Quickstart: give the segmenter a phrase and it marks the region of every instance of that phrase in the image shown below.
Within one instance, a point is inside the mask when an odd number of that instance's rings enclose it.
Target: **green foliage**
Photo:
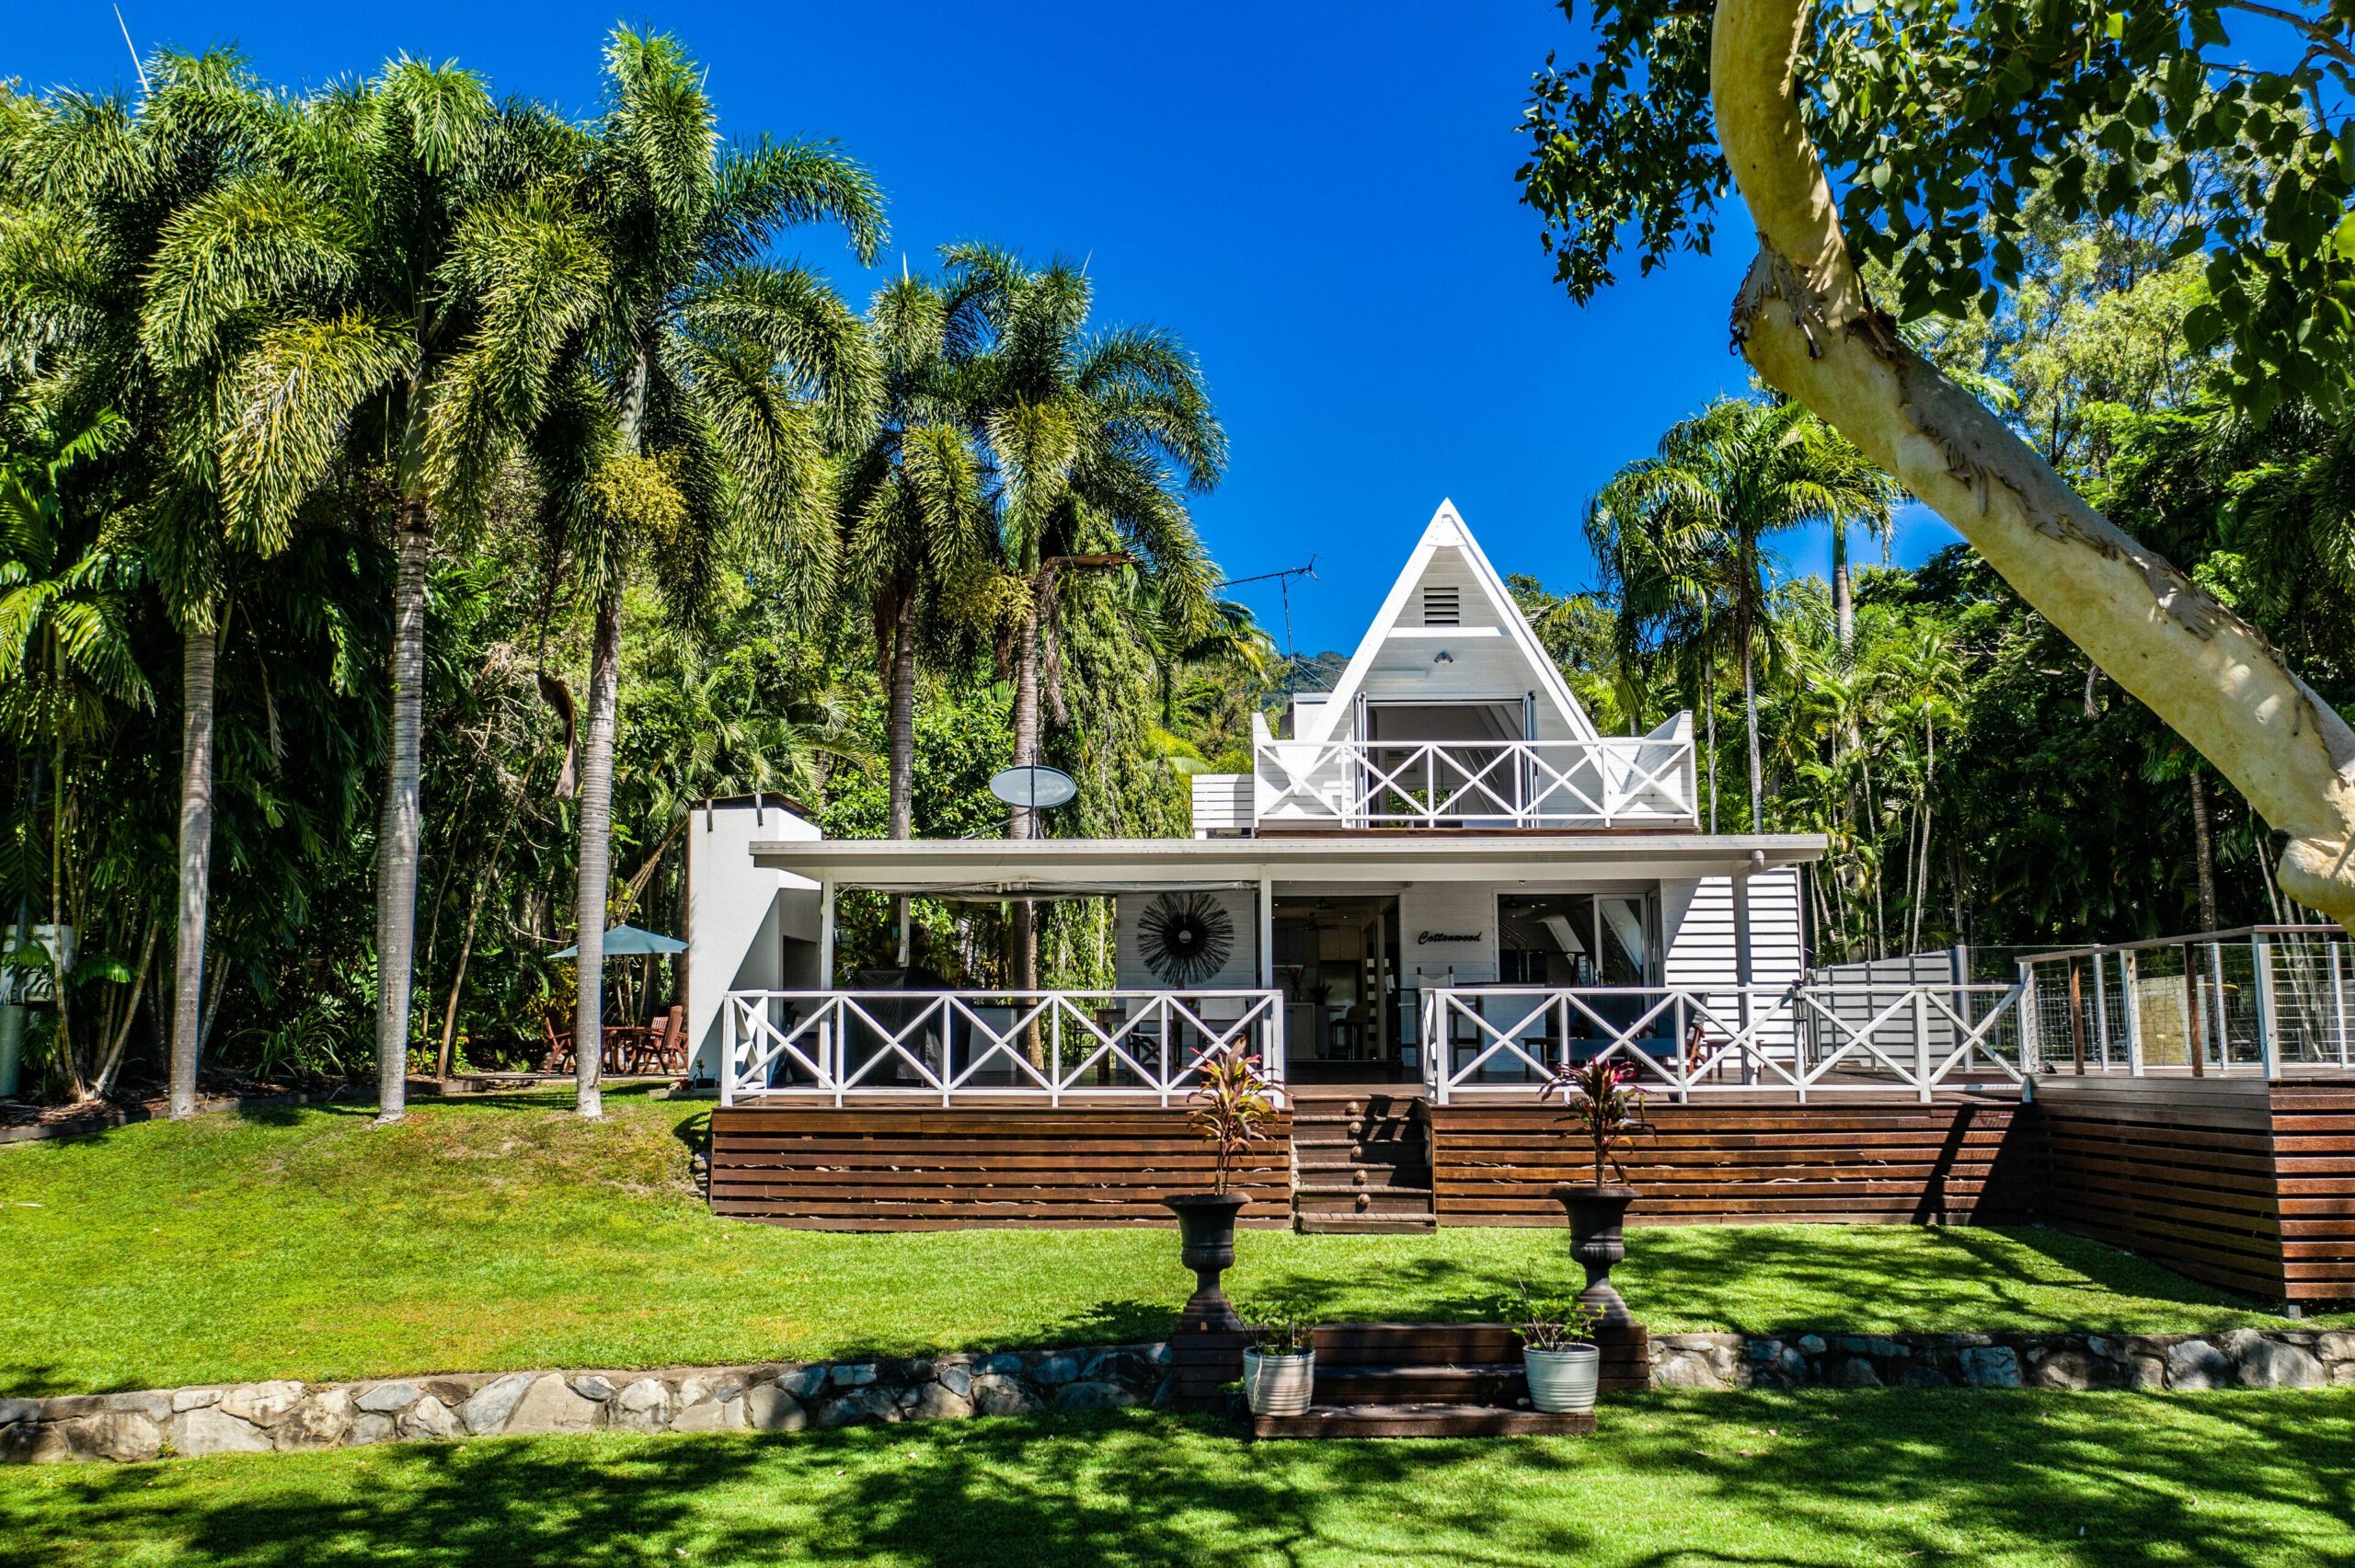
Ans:
[[[2230,401],[2261,421],[2292,398],[2339,409],[2355,379],[2355,246],[2344,241],[2355,181],[2355,136],[2328,119],[2355,79],[2355,13],[2322,5],[2260,6],[2184,0],[2113,9],[2103,0],[1896,0],[1892,5],[1816,0],[1798,72],[1801,120],[1829,170],[1850,246],[1890,280],[1889,302],[1901,320],[1985,315],[2027,275],[2039,200],[2064,223],[2130,218],[2157,194],[2200,209],[2167,241],[2168,258],[2195,263],[2207,296],[2186,312],[2182,326],[2192,349],[2217,349]],[[1731,180],[1710,126],[1707,13],[1674,0],[1597,0],[1590,51],[1538,73],[1524,120],[1523,200],[1542,215],[1559,280],[1580,301],[1609,284],[1623,248],[1648,271],[1682,245],[1708,249]],[[2251,15],[2287,29],[2299,52],[2293,63],[2253,68],[2233,33]]]

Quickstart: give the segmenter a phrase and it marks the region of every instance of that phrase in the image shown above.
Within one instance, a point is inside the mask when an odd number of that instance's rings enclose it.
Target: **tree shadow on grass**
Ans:
[[[1043,1564],[1451,1562],[1527,1568],[1573,1562],[1618,1568],[2010,1560],[2101,1566],[2180,1561],[2222,1568],[2355,1565],[2355,1481],[2339,1459],[2355,1448],[2355,1407],[2328,1394],[2206,1397],[1886,1390],[1864,1394],[1706,1394],[1606,1413],[1604,1433],[1591,1439],[1246,1444],[1219,1425],[1136,1413],[928,1425],[776,1437],[544,1439],[77,1471],[0,1488],[0,1562],[110,1562],[135,1543],[179,1542],[182,1561],[239,1568],[336,1568],[378,1562],[622,1564],[661,1561]]]

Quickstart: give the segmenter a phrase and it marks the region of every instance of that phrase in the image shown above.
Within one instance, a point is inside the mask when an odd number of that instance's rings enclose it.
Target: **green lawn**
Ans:
[[[0,1563],[304,1568],[385,1563],[585,1565],[809,1562],[1053,1564],[1580,1564],[1580,1568],[1920,1563],[2040,1565],[2181,1563],[2207,1568],[2312,1568],[2355,1562],[2355,1401],[2336,1392],[2152,1396],[1893,1391],[1663,1397],[1606,1408],[1602,1433],[1587,1439],[1246,1445],[1214,1425],[1140,1414],[965,1422],[785,1436],[514,1439],[0,1472]]]
[[[389,1130],[358,1109],[304,1108],[131,1127],[95,1139],[0,1152],[0,1258],[6,1259],[8,1307],[0,1344],[0,1393],[76,1391],[277,1376],[323,1379],[401,1372],[670,1364],[1134,1339],[1165,1333],[1189,1286],[1169,1231],[971,1231],[859,1237],[796,1231],[710,1219],[688,1186],[688,1158],[708,1105],[617,1093],[604,1126],[581,1125],[551,1098],[428,1104]],[[2247,1305],[2113,1252],[2042,1231],[1729,1227],[1641,1229],[1619,1278],[1656,1333],[1683,1328],[1913,1330],[2062,1327],[2158,1333],[2264,1320]],[[1246,1231],[1231,1286],[1246,1294],[1283,1286],[1331,1317],[1480,1317],[1515,1276],[1568,1277],[1561,1230],[1453,1230],[1430,1237],[1313,1237]]]

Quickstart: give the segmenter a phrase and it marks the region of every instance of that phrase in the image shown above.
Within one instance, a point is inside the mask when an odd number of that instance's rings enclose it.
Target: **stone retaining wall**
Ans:
[[[0,1399],[0,1462],[141,1461],[167,1457],[346,1447],[394,1441],[610,1430],[643,1432],[794,1431],[858,1425],[1167,1403],[1171,1356],[1167,1345],[1150,1344],[899,1359],[627,1371],[529,1372],[419,1377],[316,1386],[281,1381],[43,1399]],[[1927,1387],[2177,1390],[2355,1387],[2355,1331],[2234,1331],[2207,1335],[2111,1336],[2070,1333],[1792,1334],[1675,1333],[1650,1337],[1654,1388]]]
[[[2355,1387],[2355,1332],[2260,1331],[2243,1329],[2205,1335],[2129,1336],[2070,1333],[1801,1334],[1767,1337],[1724,1333],[1661,1334],[1649,1340],[1655,1388],[1750,1388],[1926,1386],[2203,1391],[2231,1387],[2287,1388]]]
[[[315,1386],[280,1381],[44,1399],[0,1399],[0,1462],[141,1461],[165,1457],[324,1448],[396,1441],[611,1430],[643,1432],[786,1431],[913,1420],[1121,1407],[1158,1401],[1168,1374],[1169,1352],[1165,1345],[1122,1345],[821,1364],[774,1364],[647,1371],[528,1372],[424,1377]]]

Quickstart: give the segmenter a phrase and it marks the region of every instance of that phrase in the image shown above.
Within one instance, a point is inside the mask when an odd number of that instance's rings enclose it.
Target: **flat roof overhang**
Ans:
[[[889,841],[885,840],[755,841],[749,847],[756,865],[840,887],[894,892],[1046,897],[1258,882],[1396,884],[1456,881],[1499,885],[1712,876],[1803,864],[1823,857],[1828,842],[1821,834],[1711,835],[1660,832],[1476,836],[1442,834],[1228,839]]]

